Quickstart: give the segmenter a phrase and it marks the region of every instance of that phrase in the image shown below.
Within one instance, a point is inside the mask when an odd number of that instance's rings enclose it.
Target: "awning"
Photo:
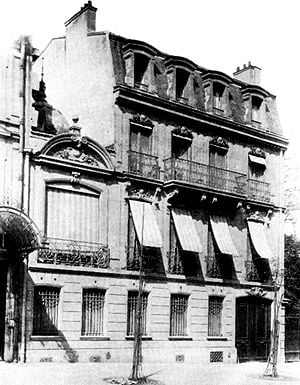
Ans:
[[[253,155],[249,154],[249,161],[252,163],[254,163],[258,165],[266,167],[266,159],[262,157],[260,157]]]
[[[158,248],[162,247],[162,239],[161,235],[151,204],[147,202],[143,202],[135,200],[129,200],[130,209],[133,219],[134,224],[138,239],[141,245],[148,247],[153,247]]]
[[[222,216],[212,215],[210,217],[210,223],[212,228],[213,234],[220,252],[220,253],[235,256],[239,255],[234,245],[229,231],[229,227],[226,218]]]
[[[272,259],[275,257],[274,256],[267,242],[264,225],[264,223],[260,222],[250,221],[249,219],[248,224],[248,226],[251,240],[255,250],[258,255],[262,258],[268,259]]]
[[[195,224],[190,212],[184,209],[172,208],[172,215],[174,222],[178,238],[181,246],[183,250],[193,252],[202,252],[202,246],[195,227]]]

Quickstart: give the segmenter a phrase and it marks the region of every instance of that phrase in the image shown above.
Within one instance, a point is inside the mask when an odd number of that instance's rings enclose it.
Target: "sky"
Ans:
[[[98,8],[97,17],[97,31],[107,30],[126,37],[146,41],[165,53],[187,57],[200,66],[221,71],[231,75],[237,67],[249,62],[262,68],[261,86],[277,96],[277,103],[284,135],[290,139],[290,150],[297,151],[296,144],[300,137],[298,120],[300,83],[299,39],[300,35],[299,11],[300,5],[299,0],[212,0],[208,1],[198,0],[153,0],[149,1],[135,0],[93,0],[93,5]],[[5,53],[7,49],[20,34],[28,34],[32,36],[33,46],[42,51],[51,39],[65,34],[64,22],[79,10],[87,0],[15,0],[1,4],[0,38],[0,55]]]

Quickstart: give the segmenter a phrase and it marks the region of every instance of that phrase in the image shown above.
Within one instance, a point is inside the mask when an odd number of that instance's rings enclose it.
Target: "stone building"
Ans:
[[[283,260],[283,209],[281,186],[283,156],[288,142],[282,135],[274,96],[259,85],[260,69],[250,63],[237,70],[232,77],[200,66],[185,58],[166,54],[147,43],[95,30],[96,10],[89,1],[66,24],[66,36],[53,39],[37,59],[31,47],[27,54],[21,46],[20,57],[27,64],[20,69],[24,79],[20,107],[13,123],[13,112],[1,114],[1,163],[6,167],[2,182],[3,205],[0,209],[0,219],[2,240],[1,261],[6,270],[2,269],[0,344],[3,358],[36,361],[94,361],[129,362],[132,358],[138,294],[140,260],[143,283],[142,304],[143,362],[230,362],[266,359],[269,352],[273,294],[271,276]],[[280,337],[282,350],[284,345],[284,331],[282,327]]]

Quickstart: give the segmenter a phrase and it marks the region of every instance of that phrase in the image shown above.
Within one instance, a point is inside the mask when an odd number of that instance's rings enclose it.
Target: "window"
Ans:
[[[97,289],[83,289],[82,314],[82,336],[99,336],[103,335],[104,313],[105,291]]]
[[[176,100],[183,102],[187,102],[189,96],[190,90],[188,89],[190,73],[182,69],[178,68],[176,70]]]
[[[149,81],[148,77],[149,77],[148,71],[149,59],[148,57],[142,54],[136,53],[134,59],[135,60],[134,65],[134,86],[137,88],[144,89],[142,90],[147,90],[149,85]]]
[[[169,243],[170,241],[168,260],[168,269],[169,273],[178,274],[183,274],[184,272],[183,264],[182,259],[182,255],[177,236],[173,219],[171,217],[170,219],[170,238]]]
[[[214,111],[218,113],[223,114],[225,109],[225,100],[224,102],[225,96],[225,86],[219,83],[213,83],[213,103]]]
[[[33,326],[33,335],[59,335],[58,326],[58,319],[59,299],[59,295],[60,289],[55,287],[35,287],[34,294],[34,303]]]
[[[172,294],[171,297],[170,320],[170,336],[187,336],[187,318],[188,300],[188,296],[180,294]]]
[[[223,301],[223,297],[211,296],[210,298],[209,296],[208,313],[208,336],[216,337],[218,336],[222,336],[222,315]]]
[[[261,123],[261,111],[262,101],[260,98],[253,96],[252,99],[252,115],[251,117],[253,122]]]
[[[128,295],[127,318],[127,336],[134,336],[136,323],[138,315],[138,292],[134,291],[135,292],[129,292]],[[148,293],[142,293],[141,300],[141,319],[140,317],[142,335],[147,335],[147,330],[146,325],[147,319],[146,315],[147,313]]]
[[[144,154],[151,154],[152,147],[152,143],[151,138],[152,130],[148,128],[140,128],[140,127],[133,124],[131,124],[130,129],[130,150],[136,152],[138,152]]]
[[[127,261],[127,269],[132,270],[139,270],[140,264],[140,257],[141,249],[140,244],[137,237],[131,212],[129,209],[128,226],[128,240]]]

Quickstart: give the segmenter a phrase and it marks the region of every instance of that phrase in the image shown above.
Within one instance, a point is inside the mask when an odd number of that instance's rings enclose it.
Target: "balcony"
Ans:
[[[168,272],[171,274],[184,274],[184,270],[182,261],[180,253],[177,251],[172,251],[174,252],[169,252],[167,253],[168,263]]]
[[[182,159],[169,158],[164,161],[165,181],[175,180],[178,181],[187,182],[196,185],[215,189],[227,193],[246,194],[246,175],[224,169],[218,168],[203,164]]]
[[[267,284],[271,284],[272,280],[272,276],[269,264],[270,263],[266,260],[260,259],[256,259],[254,260],[249,260],[245,261],[245,273],[246,271],[245,277],[247,281],[252,282],[259,282]]]
[[[216,257],[214,256],[209,255],[207,256],[206,257],[206,275],[210,278],[222,278],[222,275],[220,266]]]
[[[259,181],[260,180],[249,179],[248,182],[248,198],[252,200],[268,203],[270,203],[271,199],[270,190],[270,184],[265,182]]]
[[[53,238],[44,238],[41,248],[38,249],[37,262],[43,264],[89,267],[98,268],[109,268],[110,260],[110,250],[107,245],[96,243],[63,239]]]
[[[160,168],[158,164],[158,157],[151,155],[138,152],[134,151],[128,151],[128,171],[133,174],[145,177],[145,178],[158,179],[160,178]]]

